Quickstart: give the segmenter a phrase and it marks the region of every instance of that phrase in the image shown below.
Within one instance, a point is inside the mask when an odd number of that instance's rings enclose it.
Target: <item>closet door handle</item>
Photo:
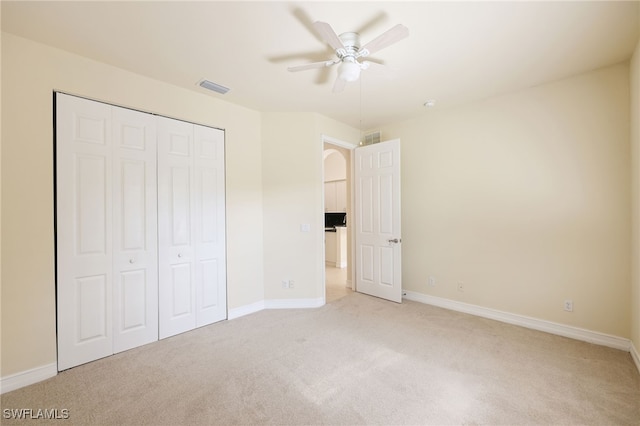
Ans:
[[[135,259],[134,258],[130,258],[132,259],[129,259],[129,263],[131,264],[135,263]]]
[[[183,256],[183,254],[182,253],[178,253],[177,257],[180,258],[184,257]]]

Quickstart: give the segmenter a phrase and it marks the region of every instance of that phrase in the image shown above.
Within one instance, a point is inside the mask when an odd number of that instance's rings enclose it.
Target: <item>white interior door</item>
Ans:
[[[224,156],[224,131],[204,126],[194,125],[195,203],[195,251],[196,323],[197,327],[213,323],[227,318],[226,301],[226,254]]]
[[[196,328],[195,243],[193,237],[195,233],[194,212],[196,207],[194,194],[193,135],[193,124],[170,119],[158,116],[158,197],[159,291],[159,337],[163,338]]]
[[[114,331],[113,352],[115,353],[158,340],[158,285],[157,262],[157,198],[156,157],[156,124],[155,117],[149,114],[112,106],[114,182],[113,201],[113,326]]]
[[[113,337],[112,330],[112,197],[111,106],[59,94],[56,98],[56,211],[58,369],[62,370],[112,354]]]
[[[400,303],[402,299],[401,264],[401,227],[400,204],[400,140],[394,140],[355,148],[355,191],[356,229],[355,233],[356,253],[356,291]]]

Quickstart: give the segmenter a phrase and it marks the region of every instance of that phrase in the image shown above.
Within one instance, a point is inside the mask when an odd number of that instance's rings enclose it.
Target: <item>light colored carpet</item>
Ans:
[[[115,425],[162,424],[335,424],[434,425],[463,424],[518,425],[531,424],[640,425],[640,377],[628,353],[412,302],[397,304],[353,293],[321,308],[302,310],[269,310],[202,328],[68,370],[51,379],[1,396],[1,408],[69,409],[70,419],[53,421],[57,424],[111,424]],[[18,423],[3,418],[2,425]],[[29,425],[49,423],[26,421]]]

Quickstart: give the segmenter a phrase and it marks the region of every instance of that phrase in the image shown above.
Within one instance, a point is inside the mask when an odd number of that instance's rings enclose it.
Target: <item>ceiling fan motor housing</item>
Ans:
[[[359,34],[352,32],[347,32],[339,35],[339,39],[342,41],[345,50],[347,54],[344,56],[352,56],[356,54],[359,50],[361,46]]]

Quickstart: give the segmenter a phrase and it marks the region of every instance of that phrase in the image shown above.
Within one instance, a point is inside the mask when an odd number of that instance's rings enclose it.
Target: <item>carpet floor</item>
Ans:
[[[224,321],[67,370],[50,379],[0,396],[2,424],[153,425],[243,424],[314,425],[326,424],[371,425],[447,425],[470,424],[503,425],[640,425],[640,377],[629,353],[413,302],[395,304],[354,292],[318,309],[267,310],[229,321]],[[47,409],[69,414],[67,420],[16,420],[7,415],[12,409]]]

